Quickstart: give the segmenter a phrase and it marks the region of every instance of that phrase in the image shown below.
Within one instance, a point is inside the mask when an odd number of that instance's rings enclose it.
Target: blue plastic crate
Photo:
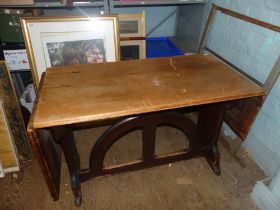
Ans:
[[[184,55],[183,51],[178,48],[166,37],[159,37],[157,38],[146,38],[146,54],[147,58],[151,58],[166,57],[175,56]]]

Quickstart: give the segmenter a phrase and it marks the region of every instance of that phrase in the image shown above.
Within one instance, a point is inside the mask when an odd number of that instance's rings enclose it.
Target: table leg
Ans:
[[[220,155],[217,144],[218,139],[223,120],[224,112],[225,114],[226,105],[225,103],[222,103],[218,104],[210,105],[206,108],[201,110],[199,114],[198,123],[198,134],[203,156],[204,156],[212,169],[216,175],[220,175],[221,174],[220,165]]]
[[[54,127],[56,128],[52,128],[52,131],[54,136],[57,141],[61,144],[70,175],[72,191],[74,195],[75,199],[75,204],[76,206],[80,206],[82,201],[81,186],[80,179],[79,181],[80,161],[79,156],[77,151],[72,129],[68,127]]]

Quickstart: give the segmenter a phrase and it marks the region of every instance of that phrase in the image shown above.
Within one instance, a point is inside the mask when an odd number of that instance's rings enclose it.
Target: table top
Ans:
[[[38,91],[37,101],[34,108],[30,122],[29,127],[33,129],[70,124],[95,121],[151,112],[211,103],[264,95],[263,89],[212,55],[192,55],[168,58],[164,58],[124,61],[111,63],[91,64],[52,68],[48,69]]]

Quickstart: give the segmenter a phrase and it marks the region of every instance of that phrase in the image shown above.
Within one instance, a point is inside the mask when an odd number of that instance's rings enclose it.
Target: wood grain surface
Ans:
[[[33,116],[30,127],[39,128],[100,120],[150,112],[204,104],[231,100],[263,95],[263,90],[258,86],[213,56],[197,55],[168,58],[164,58],[107,63],[51,68],[47,71],[43,82],[36,110],[32,112]]]

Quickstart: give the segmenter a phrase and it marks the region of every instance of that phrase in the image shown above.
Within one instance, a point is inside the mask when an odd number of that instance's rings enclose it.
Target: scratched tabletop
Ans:
[[[37,99],[30,123],[31,128],[40,128],[108,119],[156,111],[185,107],[257,96],[264,95],[262,88],[231,68],[215,57],[211,55],[192,55],[190,56],[182,56],[170,58],[163,58],[125,61],[108,63],[76,65],[64,67],[51,68],[47,70],[44,78],[41,82]]]

